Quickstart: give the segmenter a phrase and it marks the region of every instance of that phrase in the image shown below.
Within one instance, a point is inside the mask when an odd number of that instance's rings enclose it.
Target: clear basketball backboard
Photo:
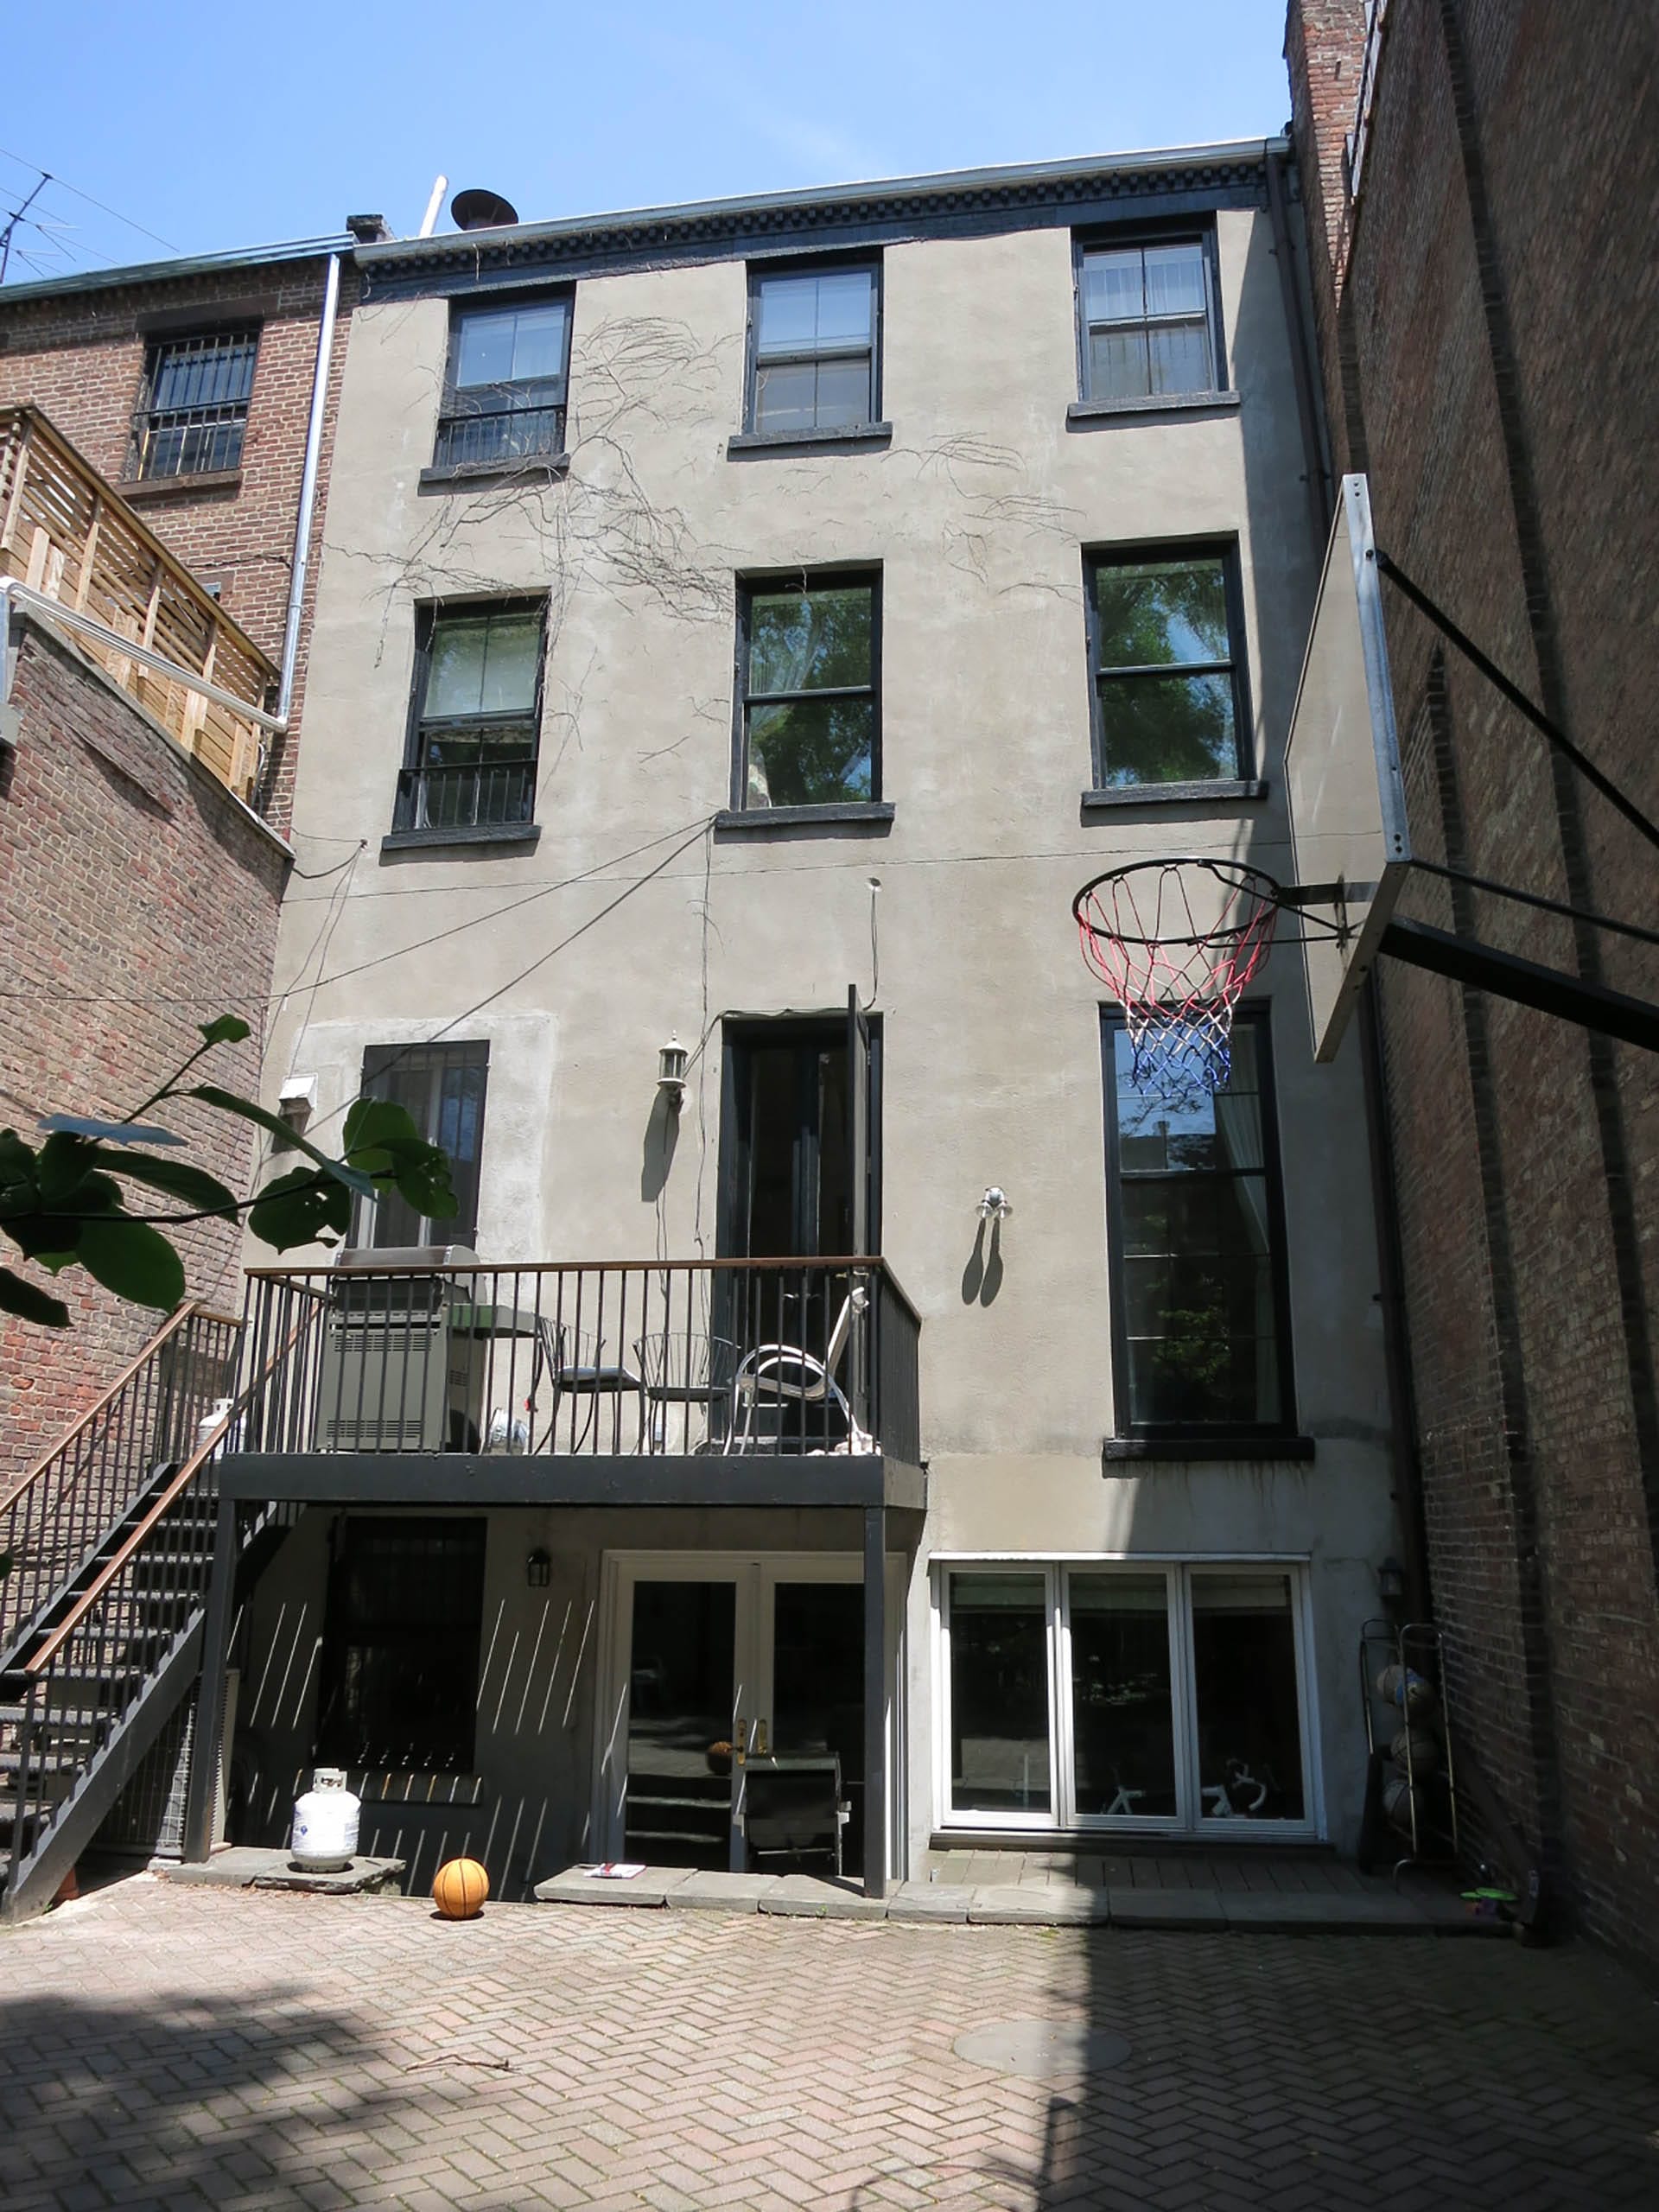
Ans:
[[[1411,853],[1367,481],[1363,474],[1349,474],[1342,481],[1287,747],[1286,777],[1293,856],[1291,881],[1319,895],[1305,900],[1311,918],[1336,919],[1340,934],[1329,938],[1313,931],[1303,944],[1315,1058],[1333,1059],[1409,868]]]

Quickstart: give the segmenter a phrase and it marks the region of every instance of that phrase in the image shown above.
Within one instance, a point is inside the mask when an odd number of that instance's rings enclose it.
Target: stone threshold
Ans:
[[[207,1861],[191,1864],[153,1859],[148,1870],[172,1885],[276,1890],[327,1895],[345,1895],[400,1890],[406,1861],[398,1858],[355,1857],[346,1869],[327,1872],[307,1872],[294,1866],[288,1849],[232,1847],[218,1848]]]
[[[932,1924],[1101,1925],[1141,1929],[1272,1933],[1376,1933],[1419,1936],[1507,1933],[1503,1923],[1474,1916],[1454,1892],[1424,1889],[1414,1893],[1278,1893],[1201,1887],[1163,1890],[1109,1885],[1096,1888],[1056,1885],[963,1885],[908,1881],[885,1899],[866,1897],[855,1882],[800,1875],[767,1876],[651,1867],[626,1879],[604,1877],[578,1865],[535,1886],[537,1903],[628,1909],[661,1909]]]

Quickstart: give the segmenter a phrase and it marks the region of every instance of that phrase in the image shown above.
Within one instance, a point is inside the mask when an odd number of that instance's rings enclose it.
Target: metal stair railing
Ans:
[[[161,1470],[186,1458],[209,1410],[233,1392],[241,1322],[194,1301],[176,1312],[99,1400],[37,1464],[0,1496],[0,1557],[10,1555],[10,1572],[0,1579],[0,1674],[16,1663],[24,1640],[48,1621],[54,1603],[67,1595],[150,1491]]]
[[[14,1746],[0,1751],[0,1835],[10,1847],[0,1918],[15,1919],[37,1904],[78,1854],[198,1672],[218,1515],[217,1460],[270,1370],[268,1365],[241,1390],[171,1475],[68,1609],[9,1677],[0,1677],[0,1742],[10,1734]],[[297,1519],[297,1507],[258,1503],[238,1510],[236,1557],[275,1519]],[[270,1366],[288,1354],[291,1335],[272,1356]]]

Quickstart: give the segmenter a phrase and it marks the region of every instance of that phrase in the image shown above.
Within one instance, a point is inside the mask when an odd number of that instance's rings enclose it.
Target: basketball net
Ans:
[[[1230,1041],[1236,1007],[1272,947],[1278,912],[1272,880],[1239,864],[1201,860],[1137,864],[1099,879],[1079,893],[1074,907],[1084,959],[1120,1004],[1133,1052],[1131,1078],[1137,1088],[1175,1106],[1224,1087],[1230,1075]],[[1202,887],[1201,913],[1194,912],[1194,891]]]

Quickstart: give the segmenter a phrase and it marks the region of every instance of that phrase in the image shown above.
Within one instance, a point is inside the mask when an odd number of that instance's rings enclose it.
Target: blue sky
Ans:
[[[348,212],[383,212],[400,233],[416,230],[435,175],[502,192],[526,219],[947,168],[1265,135],[1281,127],[1289,106],[1281,51],[1285,0],[861,0],[775,18],[754,2],[576,9],[514,0],[356,0],[353,5],[292,0],[254,9],[200,0],[60,0],[54,9],[13,10],[6,35],[6,98],[0,117],[0,222],[46,166],[58,177],[30,211],[60,227],[18,231],[10,278],[335,232]]]

